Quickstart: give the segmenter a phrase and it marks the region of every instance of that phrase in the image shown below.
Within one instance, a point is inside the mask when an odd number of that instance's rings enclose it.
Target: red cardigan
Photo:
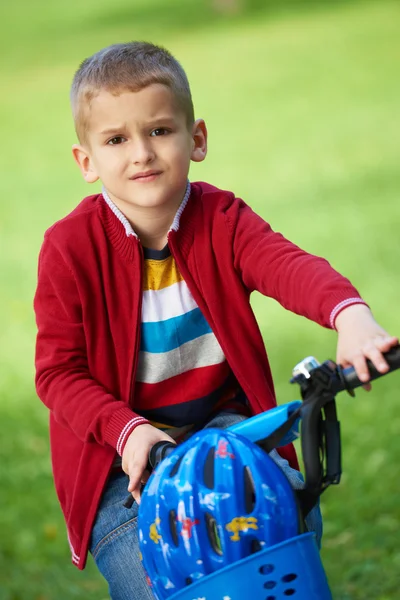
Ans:
[[[38,285],[34,303],[38,329],[36,353],[36,383],[38,395],[50,410],[50,437],[55,487],[66,520],[73,562],[80,568],[84,569],[91,530],[99,502],[116,450],[121,454],[128,436],[138,424],[146,421],[135,412],[134,384],[138,353],[141,312],[142,249],[136,235],[128,235],[122,223],[106,203],[102,195],[95,195],[84,199],[72,213],[54,225],[46,232],[39,259]],[[254,415],[276,405],[272,378],[262,337],[249,302],[250,293],[255,290],[278,300],[284,307],[328,327],[342,308],[362,301],[350,282],[334,271],[324,259],[309,255],[274,231],[241,200],[232,194],[203,183],[194,183],[190,198],[180,218],[178,229],[169,231],[168,239],[171,251],[189,288],[215,334],[238,381],[245,393]],[[297,461],[293,447],[289,445],[280,452],[296,467]]]

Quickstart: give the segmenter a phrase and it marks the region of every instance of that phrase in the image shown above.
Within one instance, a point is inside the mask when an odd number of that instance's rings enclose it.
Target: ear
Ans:
[[[96,182],[99,178],[91,160],[90,155],[87,149],[83,145],[74,144],[72,147],[72,151],[73,157],[76,163],[77,163],[86,182],[92,183]]]
[[[207,137],[208,137],[206,125],[203,119],[197,119],[193,125],[192,133],[193,143],[193,147],[191,155],[191,160],[195,162],[199,162],[203,161],[206,157],[207,153]]]

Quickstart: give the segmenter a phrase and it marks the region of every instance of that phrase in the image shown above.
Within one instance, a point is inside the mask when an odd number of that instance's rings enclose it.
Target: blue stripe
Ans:
[[[141,328],[141,343],[140,350],[152,353],[163,353],[177,348],[183,344],[190,341],[212,332],[211,329],[199,308],[197,308],[187,313],[164,321],[142,323]]]

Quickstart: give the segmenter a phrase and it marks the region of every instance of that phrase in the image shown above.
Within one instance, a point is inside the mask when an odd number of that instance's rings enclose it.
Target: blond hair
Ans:
[[[91,100],[102,90],[118,95],[125,91],[138,91],[154,83],[159,83],[169,87],[174,96],[179,108],[184,112],[189,127],[194,123],[194,111],[189,83],[186,75],[181,65],[171,54],[168,50],[147,42],[128,42],[114,45],[104,48],[82,62],[73,79],[71,90],[71,103],[76,132],[80,142],[85,142]]]

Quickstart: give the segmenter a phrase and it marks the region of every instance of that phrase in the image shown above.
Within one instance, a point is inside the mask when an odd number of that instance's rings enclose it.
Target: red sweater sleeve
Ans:
[[[286,239],[279,233],[274,232],[268,224],[240,199],[235,199],[226,211],[227,223],[233,237],[233,247],[235,267],[241,274],[244,283],[250,291],[257,290],[261,293],[277,300],[288,310],[308,318],[324,326],[333,328],[335,320],[340,311],[348,306],[359,303],[365,304],[358,292],[347,279],[334,270],[325,259],[307,253]]]
[[[82,442],[96,442],[102,445],[109,444],[121,454],[128,437],[135,427],[148,421],[134,412],[123,402],[117,399],[91,377],[88,364],[80,300],[74,278],[59,252],[46,237],[39,258],[38,282],[34,303],[38,331],[36,345],[36,386],[38,395],[47,407],[51,410],[56,421],[70,429]]]

